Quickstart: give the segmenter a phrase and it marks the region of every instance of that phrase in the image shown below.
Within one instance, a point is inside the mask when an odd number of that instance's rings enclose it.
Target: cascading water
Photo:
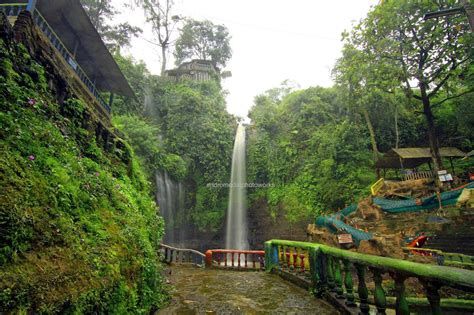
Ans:
[[[166,171],[162,172],[156,172],[156,179],[157,188],[156,199],[160,208],[160,212],[164,219],[165,223],[165,232],[163,242],[169,245],[182,245],[184,234],[180,232],[176,233],[176,221],[178,213],[184,213],[184,188],[182,184],[174,182]]]
[[[232,158],[231,180],[229,194],[229,198],[227,214],[226,237],[225,244],[227,249],[248,249],[248,237],[247,214],[246,189],[246,165],[245,161],[246,139],[245,127],[241,124],[239,124],[236,134]]]

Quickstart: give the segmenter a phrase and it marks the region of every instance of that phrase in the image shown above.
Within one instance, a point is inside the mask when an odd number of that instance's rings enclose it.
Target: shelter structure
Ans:
[[[421,177],[427,178],[428,177],[433,177],[437,174],[433,174],[431,166],[432,157],[430,148],[422,147],[418,147],[416,148],[392,148],[379,159],[378,160],[375,165],[377,169],[384,169],[382,170],[391,169],[412,170],[426,163],[428,164],[430,171],[428,172],[425,171]],[[454,175],[454,168],[452,162],[453,158],[463,158],[467,155],[457,148],[451,147],[440,147],[440,157],[449,159],[453,173]]]
[[[101,116],[109,117],[114,94],[118,94],[123,96],[134,97],[133,91],[87,15],[79,0],[0,0],[0,8],[9,18],[10,22],[14,22],[17,16],[23,11],[29,11],[36,25],[41,31],[72,71],[78,80],[100,105],[102,111]],[[110,93],[108,102],[104,101],[102,96],[105,91]]]
[[[215,67],[211,61],[207,60],[194,59],[194,60],[187,62],[182,63],[178,68],[166,71],[165,74],[171,81],[176,82],[185,79],[193,80],[198,81],[207,81],[213,79],[217,75],[217,71]]]

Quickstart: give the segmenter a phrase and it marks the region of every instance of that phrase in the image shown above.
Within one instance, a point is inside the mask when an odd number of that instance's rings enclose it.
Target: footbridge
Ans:
[[[249,251],[226,249],[209,250],[203,253],[190,249],[183,249],[162,245],[162,259],[170,265],[169,277],[173,283],[173,272],[180,280],[175,285],[178,291],[192,285],[188,280],[197,281],[204,279],[202,283],[196,286],[190,296],[197,300],[195,304],[203,312],[208,312],[206,305],[214,305],[210,309],[215,311],[216,305],[220,305],[222,311],[234,307],[244,313],[277,311],[282,312],[312,312],[316,310],[324,314],[340,313],[345,314],[394,313],[399,314],[422,313],[429,314],[474,313],[474,271],[458,268],[418,263],[399,259],[363,254],[315,243],[280,240],[266,241],[264,251]],[[235,297],[236,305],[225,305],[215,302],[227,294]],[[268,283],[273,283],[278,290],[270,296],[265,296],[264,291],[268,289]],[[181,298],[186,308],[192,306],[194,301]],[[293,304],[293,309],[288,307],[285,303]],[[182,269],[184,265],[201,267],[189,267]],[[304,291],[295,291],[295,286]],[[199,298],[199,290],[204,290]],[[237,297],[234,292],[242,292]]]

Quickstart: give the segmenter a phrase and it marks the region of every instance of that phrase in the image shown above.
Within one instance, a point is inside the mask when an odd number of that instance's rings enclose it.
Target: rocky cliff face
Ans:
[[[279,239],[303,241],[307,240],[307,234],[306,229],[308,224],[313,222],[309,220],[302,220],[298,222],[290,222],[282,213],[278,213],[275,218],[272,217],[267,209],[267,205],[264,199],[262,199],[257,202],[253,203],[251,207],[248,210],[249,240],[250,248],[255,249],[263,249],[264,242],[273,239]]]

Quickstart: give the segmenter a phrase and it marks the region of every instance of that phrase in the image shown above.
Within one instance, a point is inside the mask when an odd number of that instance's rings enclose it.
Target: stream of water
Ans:
[[[246,138],[245,127],[241,124],[239,124],[236,134],[232,158],[231,179],[229,191],[229,197],[227,215],[226,233],[225,244],[225,248],[230,249],[248,249],[248,236],[247,213],[246,190],[245,183],[246,185]]]
[[[185,228],[178,229],[178,221],[180,215],[184,216],[184,204],[185,192],[182,184],[172,180],[166,171],[161,171],[156,173],[156,182],[157,188],[156,199],[160,208],[160,212],[164,219],[165,223],[165,233],[163,238],[163,242],[169,245],[176,246],[183,246],[183,242],[185,238]]]

